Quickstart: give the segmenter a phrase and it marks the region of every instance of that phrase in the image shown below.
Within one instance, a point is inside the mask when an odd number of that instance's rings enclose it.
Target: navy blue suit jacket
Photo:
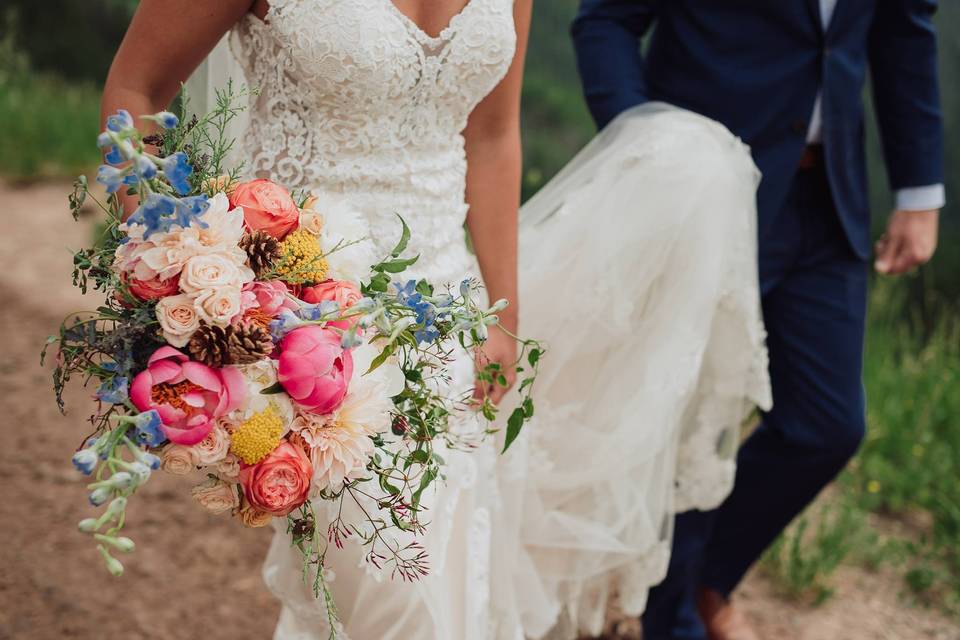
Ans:
[[[823,140],[831,191],[853,250],[864,259],[870,254],[869,215],[865,157],[862,93],[868,66],[871,70],[875,102],[891,186],[896,189],[943,183],[943,138],[937,74],[936,37],[932,22],[937,0],[839,0],[828,30],[823,31],[818,0],[583,0],[572,29],[585,95],[598,126],[603,126],[623,110],[649,100],[661,100],[698,112],[721,122],[750,145],[763,177],[758,196],[761,233],[782,205],[802,154],[818,88],[822,88]],[[640,55],[640,40],[655,25],[646,55]]]

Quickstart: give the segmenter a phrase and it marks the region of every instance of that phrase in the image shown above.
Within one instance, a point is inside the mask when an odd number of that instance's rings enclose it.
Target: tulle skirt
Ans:
[[[535,390],[537,416],[505,456],[496,456],[502,442],[489,442],[475,452],[450,454],[447,481],[430,499],[435,521],[423,542],[431,556],[432,574],[417,585],[380,579],[364,565],[359,547],[331,554],[334,590],[343,623],[341,638],[425,640],[519,640],[548,637],[570,640],[580,632],[598,634],[614,593],[624,613],[641,614],[648,589],[663,578],[668,562],[674,514],[688,509],[717,507],[732,487],[740,425],[756,406],[770,407],[770,394],[758,288],[755,192],[759,176],[746,147],[718,123],[680,109],[652,103],[620,115],[521,211],[521,332],[548,345]],[[301,583],[299,558],[284,531],[278,531],[264,569],[267,583],[284,602],[277,640],[327,638],[325,607]]]
[[[519,448],[507,454],[524,459],[524,480],[504,474],[499,478],[505,502],[494,532],[494,615],[516,615],[527,637],[575,638],[577,632],[599,634],[613,593],[624,613],[640,614],[649,588],[663,579],[668,563],[674,515],[685,510],[717,508],[732,488],[740,426],[755,408],[771,406],[757,272],[756,188],[760,177],[746,146],[722,126],[702,116],[662,104],[648,104],[620,115],[522,210],[520,247],[521,331],[548,343],[536,389],[537,415]]]

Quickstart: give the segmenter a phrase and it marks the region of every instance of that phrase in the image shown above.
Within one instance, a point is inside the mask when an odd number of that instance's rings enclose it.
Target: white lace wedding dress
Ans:
[[[618,591],[625,610],[640,612],[648,586],[659,581],[665,568],[673,513],[678,509],[716,505],[730,488],[738,426],[753,403],[768,403],[755,268],[754,191],[757,175],[746,149],[721,127],[705,119],[668,107],[653,107],[620,118],[523,211],[521,261],[522,333],[546,340],[550,348],[537,389],[538,419],[505,457],[491,441],[471,453],[448,452],[447,478],[428,499],[432,523],[423,542],[431,557],[431,575],[416,584],[390,581],[364,562],[356,544],[330,555],[332,589],[343,625],[338,637],[360,640],[513,640],[598,630],[612,588]],[[243,147],[250,172],[288,185],[341,194],[368,216],[380,248],[387,252],[398,236],[397,212],[412,228],[411,254],[421,254],[413,273],[441,284],[480,274],[464,240],[466,160],[462,135],[469,113],[505,75],[515,49],[512,0],[471,0],[437,37],[428,36],[389,0],[272,0],[266,20],[246,16],[232,32],[232,48],[259,95],[253,102]],[[326,610],[302,582],[299,554],[279,529],[264,567],[265,581],[284,604],[275,637],[281,640],[328,638]],[[472,363],[467,355],[460,360],[453,384],[466,390],[472,386]],[[477,428],[476,421],[465,415],[457,427],[466,432]]]

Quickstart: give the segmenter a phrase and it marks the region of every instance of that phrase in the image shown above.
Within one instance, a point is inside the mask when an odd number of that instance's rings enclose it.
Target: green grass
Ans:
[[[820,602],[830,596],[830,576],[842,562],[854,562],[873,568],[885,563],[901,566],[907,592],[926,602],[936,602],[957,613],[960,600],[960,388],[960,322],[951,304],[938,305],[933,321],[911,319],[911,309],[905,309],[909,283],[878,282],[872,294],[865,362],[865,384],[868,396],[868,436],[860,452],[838,482],[837,488],[800,518],[766,555],[764,564],[788,594]],[[881,536],[864,526],[868,512],[910,523],[898,539]]]
[[[27,61],[15,51],[9,38],[0,42],[0,151],[0,174],[12,180],[30,180],[40,178],[72,176],[96,166],[100,159],[95,143],[99,130],[99,92],[93,85],[73,85],[53,76],[31,73]]]

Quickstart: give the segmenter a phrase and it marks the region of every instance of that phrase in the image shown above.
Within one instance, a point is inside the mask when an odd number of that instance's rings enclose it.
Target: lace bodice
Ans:
[[[251,108],[250,127],[244,140],[246,160],[252,173],[297,188],[309,188],[344,194],[367,215],[384,251],[396,240],[396,213],[402,214],[414,231],[410,252],[422,254],[417,272],[436,278],[457,278],[469,268],[462,227],[467,208],[464,199],[466,166],[462,133],[472,109],[500,82],[513,58],[515,42],[511,0],[471,0],[438,36],[430,37],[389,0],[273,0],[265,21],[249,15],[235,28],[231,46],[246,71],[248,83],[260,91]]]

